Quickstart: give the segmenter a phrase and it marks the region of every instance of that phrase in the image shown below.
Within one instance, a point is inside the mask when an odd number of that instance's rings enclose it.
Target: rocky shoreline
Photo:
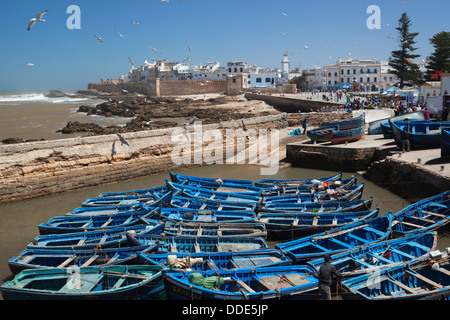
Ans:
[[[77,98],[94,98],[105,101],[95,105],[81,105],[76,112],[87,114],[87,116],[98,116],[108,118],[120,117],[131,119],[124,125],[102,125],[92,122],[68,121],[65,126],[55,132],[61,133],[61,138],[64,139],[64,135],[79,133],[83,136],[92,136],[110,134],[119,134],[176,127],[191,124],[195,121],[200,121],[204,124],[211,124],[234,120],[240,120],[264,116],[281,114],[282,113],[264,102],[255,100],[249,100],[242,96],[230,96],[219,94],[200,95],[196,96],[160,97],[147,96],[128,92],[106,93],[91,89],[87,90],[81,90],[69,95],[59,90],[50,90],[46,96],[50,98],[68,97]],[[304,117],[308,117],[308,121],[311,126],[317,126],[323,122],[337,119],[335,113],[287,114],[288,126],[299,126]],[[11,137],[1,141],[4,145],[45,140],[43,139],[27,139]],[[338,117],[346,117],[345,113]]]

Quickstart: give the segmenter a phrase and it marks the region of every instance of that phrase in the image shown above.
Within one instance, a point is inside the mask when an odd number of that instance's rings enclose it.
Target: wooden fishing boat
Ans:
[[[304,186],[313,187],[317,182],[321,182],[340,181],[342,178],[342,172],[332,176],[326,177],[306,179],[261,179],[255,182],[255,186],[268,187],[273,187],[274,185],[285,186],[283,187],[289,186],[296,187],[296,188]]]
[[[124,227],[120,227],[103,230],[83,231],[71,233],[63,233],[47,234],[38,236],[26,246],[30,249],[41,249],[64,250],[83,250],[97,248],[105,248],[125,246],[127,245],[126,233],[131,232],[153,234],[158,234],[162,232],[165,225],[159,221],[147,220],[143,223],[132,226]]]
[[[388,121],[394,135],[394,139],[398,147],[402,148],[402,132],[405,127],[409,134],[410,147],[416,149],[436,148],[440,148],[442,143],[442,138],[441,129],[445,127],[450,127],[450,123],[428,122],[421,122],[417,123],[413,122],[409,123],[404,123]]]
[[[411,263],[406,263],[380,270],[375,274],[366,274],[345,280],[341,283],[347,294],[342,295],[343,299],[364,300],[439,300],[446,300],[450,294],[450,265],[448,262],[448,251],[441,254],[446,257],[437,260],[431,256]]]
[[[394,217],[392,228],[393,234],[401,236],[432,231],[437,231],[439,235],[445,234],[450,229],[450,191],[449,191],[421,200],[406,207],[393,215]]]
[[[164,222],[164,228],[163,233],[170,236],[180,236],[203,237],[231,237],[235,238],[240,237],[258,237],[267,238],[267,231],[265,225],[262,223],[209,223],[203,223],[187,222],[183,223],[168,221]]]
[[[440,130],[442,130],[441,134],[442,136],[441,153],[441,157],[442,159],[446,159],[450,158],[450,129],[443,128]]]
[[[403,114],[398,116],[376,120],[368,123],[368,134],[371,135],[381,134],[383,133],[381,127],[382,124],[388,124],[388,120],[394,121],[419,120],[425,120],[424,115],[422,111],[418,111],[416,112]]]
[[[350,129],[344,130],[340,128],[337,130],[332,130],[332,134],[329,138],[332,144],[342,144],[352,142],[354,142],[365,139],[365,135],[364,126],[359,126],[361,127]]]
[[[188,197],[220,201],[228,201],[243,202],[252,203],[258,206],[261,201],[261,196],[258,194],[251,194],[228,192],[224,192],[216,191],[209,189],[201,188],[189,185],[179,184],[168,181],[166,181],[167,185],[170,190],[174,192],[178,192],[178,195]]]
[[[339,126],[334,126],[330,127],[321,127],[307,131],[307,135],[313,143],[316,142],[320,143],[323,142],[329,142],[333,130],[339,130]]]
[[[229,192],[233,194],[237,194],[246,196],[250,195],[253,196],[272,195],[273,193],[270,187],[263,187],[242,185],[229,183],[221,183],[213,182],[197,181],[185,180],[182,184],[190,187],[194,187],[198,188],[211,190],[219,192]]]
[[[265,197],[263,201],[263,206],[267,207],[290,204],[300,204],[306,202],[338,202],[360,200],[362,196],[364,189],[365,184],[363,183],[357,185],[344,188],[332,189],[326,189],[326,191],[308,192],[299,193],[295,195],[281,196]]]
[[[157,220],[171,221],[178,223],[195,223],[200,224],[223,223],[255,223],[256,215],[254,211],[246,210],[239,211],[215,210],[204,210],[181,208],[168,208],[162,207],[153,211],[153,215],[140,219],[145,221],[146,218]]]
[[[312,213],[296,214],[270,213],[261,213],[258,220],[266,225],[268,235],[269,240],[278,240],[295,239],[326,231],[333,228],[337,228],[360,221],[371,219],[377,217],[380,209],[369,211],[346,212],[311,214]]]
[[[373,202],[373,197],[369,197],[371,198],[366,199],[338,202],[340,201],[324,202],[307,202],[291,204],[292,203],[281,205],[266,205],[262,206],[260,212],[285,213],[313,213],[338,212],[363,211],[370,210]]]
[[[312,130],[308,130],[307,133],[308,137],[310,138],[312,142],[316,141],[317,142],[329,142],[333,135],[333,132],[350,130],[361,127],[364,127],[365,123],[365,115],[364,113],[357,117],[341,120],[329,122],[324,123],[318,128]]]
[[[201,253],[168,253],[164,254],[142,253],[138,253],[138,259],[141,264],[155,264],[165,268],[169,268],[168,272],[175,272],[195,270],[203,271],[210,270],[235,269],[259,267],[266,267],[286,265],[292,265],[292,260],[280,251],[275,249],[259,249],[261,250],[229,252]]]
[[[326,122],[321,125],[322,128],[332,127],[339,126],[341,130],[346,130],[360,127],[365,125],[365,112],[360,115],[355,117],[339,120],[334,121]]]
[[[123,200],[119,202],[116,206],[112,205],[112,202],[106,203],[102,203],[106,206],[97,205],[99,206],[86,206],[77,208],[70,212],[66,213],[67,216],[98,215],[112,215],[118,213],[140,213],[138,212],[144,213],[149,211],[156,207],[161,206],[168,206],[173,193],[169,191],[156,201],[152,201],[142,202],[135,200]]]
[[[283,202],[287,199],[289,203],[296,196],[300,198],[306,196],[311,196],[311,193],[319,194],[323,194],[332,190],[340,190],[357,186],[357,176],[351,178],[340,181],[336,181],[324,182],[318,181],[314,184],[305,185],[296,189],[292,189],[287,192],[285,188],[281,187],[282,189],[278,195],[267,195],[263,197],[263,203],[274,202]]]
[[[104,230],[127,227],[142,223],[139,217],[152,216],[152,210],[147,210],[132,212],[127,212],[114,214],[82,215],[69,215],[50,218],[48,222],[40,224],[38,227],[41,235],[52,234],[58,234],[91,231]],[[155,225],[160,223],[158,222],[154,222]]]
[[[138,264],[138,253],[142,253],[151,254],[157,252],[158,244],[151,246],[114,248],[102,248],[86,250],[62,250],[40,249],[27,249],[23,251],[17,256],[11,258],[8,262],[9,268],[13,274],[17,274],[26,269],[51,268],[85,267],[90,266],[102,267],[112,265],[131,265]]]
[[[392,129],[388,121],[384,123],[381,123],[380,125],[381,131],[385,139],[394,139],[394,134]],[[421,123],[425,122],[429,123],[433,122],[430,120],[419,120],[415,121],[410,121],[410,123]],[[394,121],[397,123],[397,122],[403,125],[407,124],[407,122],[398,121]]]
[[[183,208],[199,210],[205,210],[228,211],[250,211],[254,212],[257,208],[257,204],[253,202],[239,201],[216,200],[187,197],[173,195],[170,203],[170,207],[177,208]]]
[[[88,198],[86,201],[82,202],[82,207],[114,207],[122,205],[130,205],[141,204],[148,207],[153,207],[162,204],[166,201],[170,199],[171,191],[167,191],[163,193],[156,193],[152,195],[121,196],[103,197]]]
[[[422,234],[418,234],[410,236],[378,242],[365,247],[361,247],[347,252],[331,256],[331,262],[344,278],[354,277],[362,274],[373,273],[375,269],[379,270],[385,268],[423,258],[435,250],[437,243],[437,235],[434,231]],[[318,272],[321,266],[324,262],[324,258],[319,258],[306,263],[312,267]]]
[[[189,253],[202,252],[207,253],[211,252],[232,251],[243,251],[264,249],[268,249],[268,246],[263,238],[259,237],[240,237],[236,238],[228,237],[196,237],[176,236],[154,235],[132,235],[127,233],[128,245],[133,246],[145,246],[152,245],[159,241],[158,253],[180,252],[185,253]]]
[[[164,282],[168,299],[183,300],[264,300],[297,299],[309,299],[311,294],[316,294],[318,286],[318,280],[313,274],[313,269],[308,266],[278,266],[276,267],[261,267],[225,270],[215,270],[168,273],[164,276]]]
[[[155,187],[146,189],[140,189],[124,191],[116,192],[107,192],[101,193],[96,197],[116,197],[139,196],[150,196],[156,194],[163,194],[168,192],[169,191],[167,187],[168,186],[157,186],[159,187]]]
[[[113,265],[115,266],[101,267],[61,268],[49,268],[25,270],[16,275],[14,279],[3,284],[1,288],[2,295],[5,300],[103,300],[118,299],[123,300],[146,299],[150,299],[156,294],[163,290],[162,276],[161,267],[157,266],[141,265],[127,266]]]
[[[249,180],[229,179],[213,178],[199,177],[184,175],[177,173],[173,172],[169,172],[170,177],[172,182],[177,183],[182,183],[187,180],[188,181],[212,182],[229,184],[227,183],[230,183],[236,185],[240,185],[253,186],[254,184],[253,180]]]
[[[277,244],[275,247],[285,253],[296,263],[304,263],[311,260],[320,258],[327,254],[331,255],[355,249],[356,248],[369,245],[375,242],[386,240],[389,236],[392,223],[392,215],[386,215],[366,221],[362,221],[350,224],[343,227],[337,228],[317,234],[284,243]]]

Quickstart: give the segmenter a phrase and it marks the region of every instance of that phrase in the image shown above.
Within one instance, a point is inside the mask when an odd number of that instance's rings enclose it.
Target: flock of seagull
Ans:
[[[28,25],[27,30],[30,31],[33,26],[37,23],[47,21],[42,19],[43,15],[49,11],[47,9],[36,14],[35,18],[30,19]],[[115,31],[121,38],[128,39],[123,34],[116,30]],[[95,34],[95,38],[101,43],[103,43],[103,39],[99,36]],[[279,12],[285,17],[289,17],[288,13],[283,12]],[[149,46],[153,51],[159,52],[159,50],[153,47]],[[134,68],[134,63],[130,57],[128,57],[129,60]],[[189,52],[191,51],[191,47],[188,43],[187,47]],[[35,65],[32,63],[28,63],[27,66],[32,67]],[[169,0],[159,0],[165,3],[169,3]],[[139,22],[133,21],[133,25],[139,25]],[[182,62],[190,61],[190,57],[188,57]],[[304,45],[305,50],[309,48],[308,45]],[[297,53],[297,49],[291,52],[293,54]],[[407,2],[402,2],[402,5],[407,5]],[[392,39],[395,37],[389,36],[386,38]],[[281,35],[286,35],[286,33],[280,32]],[[356,45],[357,43],[353,41],[352,45]],[[389,27],[389,24],[385,24],[386,27]],[[181,0],[178,2],[183,2],[186,0]],[[403,44],[406,42],[401,39]],[[351,52],[347,53],[350,57]],[[331,55],[329,58],[332,59]]]

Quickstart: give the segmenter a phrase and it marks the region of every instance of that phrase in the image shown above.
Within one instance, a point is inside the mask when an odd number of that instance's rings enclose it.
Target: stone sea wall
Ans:
[[[181,143],[172,140],[172,134],[176,128],[165,129],[118,134],[25,143],[6,145],[0,145],[0,203],[4,203],[110,183],[133,179],[157,173],[172,171],[185,167],[199,165],[193,161],[198,151],[204,152],[191,146],[191,160],[177,165],[172,159],[172,149]],[[244,137],[248,134],[242,129],[243,125],[247,129],[269,128],[279,125],[285,115],[281,114],[272,116],[259,117],[202,126],[203,131],[212,130],[218,130],[225,133],[226,129],[232,128],[241,130],[236,130],[236,138]],[[189,137],[190,141],[194,141],[194,126],[185,126],[184,133]],[[203,147],[209,144],[203,143]]]
[[[450,182],[448,178],[430,170],[423,166],[418,166],[414,164],[398,160],[392,157],[388,157],[380,161],[376,161],[372,163],[363,176],[367,179],[388,190],[412,202],[444,192],[450,190]]]

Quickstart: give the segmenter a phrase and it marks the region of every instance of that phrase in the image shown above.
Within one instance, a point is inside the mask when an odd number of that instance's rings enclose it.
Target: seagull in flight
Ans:
[[[96,39],[102,43],[103,43],[103,42],[102,38],[96,35],[95,34]]]
[[[35,65],[33,63],[29,63],[28,62],[27,67],[32,67]]]
[[[128,57],[129,60],[133,67],[134,67],[134,63],[130,57]]]
[[[139,25],[139,22],[134,21],[133,24],[135,25]]]
[[[162,1],[160,2],[169,3],[169,1],[167,0],[160,0]]]
[[[288,15],[285,13],[284,12],[280,12],[282,15],[287,17]]]
[[[303,47],[306,49],[308,49],[308,46],[306,45]]]
[[[191,46],[189,44],[187,46],[190,53],[191,49]]]
[[[187,57],[187,58],[183,60],[183,62],[188,61],[190,61],[190,57]]]
[[[36,17],[29,20],[28,29],[27,27],[28,32],[36,22],[46,22],[42,18],[43,15],[49,11],[47,10],[40,12],[36,14]]]
[[[125,36],[116,30],[116,34],[117,32],[119,36],[125,39],[127,39],[126,36]]]

